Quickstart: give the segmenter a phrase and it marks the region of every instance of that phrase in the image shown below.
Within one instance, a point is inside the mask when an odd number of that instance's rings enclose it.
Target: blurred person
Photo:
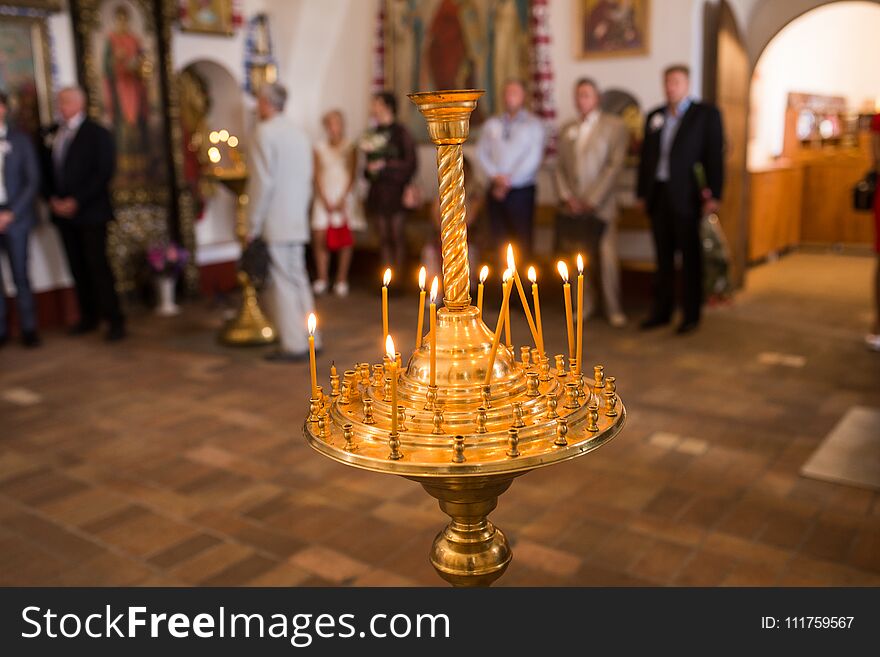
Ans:
[[[269,294],[273,317],[280,336],[280,350],[266,355],[267,360],[281,362],[307,360],[308,354],[307,316],[313,311],[314,303],[305,260],[305,249],[310,237],[308,208],[313,186],[313,152],[305,133],[282,116],[289,95],[281,84],[266,84],[261,87],[257,100],[258,125],[255,131],[250,156],[252,168],[248,189],[249,239],[262,238],[267,244],[270,261]]]
[[[405,196],[417,171],[416,149],[413,139],[408,131],[397,119],[397,100],[392,93],[384,91],[373,95],[370,111],[373,127],[362,139],[360,145],[366,156],[366,176],[369,182],[369,189],[366,200],[366,211],[375,219],[378,228],[383,267],[390,266],[401,272],[405,269],[406,249],[404,225],[407,212],[414,203],[406,201]]]
[[[22,342],[25,347],[32,348],[41,345],[37,330],[36,307],[29,280],[28,265],[28,247],[29,235],[36,222],[35,200],[40,188],[39,161],[33,144],[27,135],[9,124],[9,100],[6,94],[0,90],[0,249],[7,254],[16,290],[16,298]],[[0,269],[0,347],[8,341],[8,320],[3,277]]]
[[[59,229],[74,282],[81,318],[70,334],[79,335],[94,331],[102,319],[109,323],[105,338],[110,343],[125,338],[125,321],[115,287],[114,276],[107,257],[107,224],[114,219],[110,188],[116,165],[115,139],[108,130],[85,115],[86,96],[82,88],[68,87],[58,94],[58,107],[62,121],[47,132],[44,174],[52,217]]]
[[[485,121],[476,148],[477,160],[489,180],[487,203],[492,237],[502,249],[509,242],[514,242],[523,258],[527,259],[530,252],[533,232],[536,196],[536,179],[543,157],[545,142],[545,132],[540,120],[525,108],[526,90],[523,81],[513,79],[507,81],[503,88],[504,112]]]
[[[331,110],[323,116],[323,125],[327,138],[316,145],[314,152],[314,196],[311,219],[313,237],[312,241],[318,277],[313,284],[313,290],[316,295],[323,295],[329,288],[329,268],[331,251],[339,254],[333,293],[343,298],[349,294],[348,276],[353,250],[352,230],[362,227],[353,190],[356,178],[357,156],[354,146],[345,137],[344,119],[340,110]]]
[[[875,251],[877,258],[875,273],[874,289],[875,319],[871,331],[865,338],[866,344],[871,350],[880,351],[880,192],[875,191],[874,198],[875,242]],[[880,114],[876,114],[873,118],[871,124],[871,140],[873,163],[873,169],[880,179]]]
[[[602,298],[609,323],[618,328],[624,326],[627,320],[622,311],[620,296],[620,280],[617,238],[617,205],[615,195],[615,186],[625,161],[629,135],[623,120],[600,109],[600,92],[595,80],[583,78],[575,83],[575,103],[579,116],[562,127],[559,138],[558,159],[555,178],[561,204],[557,219],[557,250],[572,251],[572,243],[584,245],[590,255],[592,274],[589,278],[589,297],[586,303],[588,317],[592,313],[596,274],[600,273]],[[593,262],[599,262],[599,268],[593,267]]]
[[[699,325],[703,300],[703,262],[699,233],[701,216],[718,211],[722,191],[724,172],[722,119],[717,107],[696,100],[689,94],[690,76],[688,66],[674,65],[667,68],[663,75],[666,104],[653,110],[647,115],[638,174],[637,197],[650,216],[657,261],[653,308],[641,325],[641,329],[650,329],[668,324],[671,320],[674,303],[674,260],[676,251],[681,252],[683,292],[682,318],[676,332],[681,335],[694,331]],[[694,167],[699,164],[704,168],[707,189],[704,194],[697,179]]]

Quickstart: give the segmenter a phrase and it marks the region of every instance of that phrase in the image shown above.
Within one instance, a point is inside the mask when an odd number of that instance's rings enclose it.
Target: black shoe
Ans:
[[[665,326],[670,322],[671,319],[657,316],[650,316],[642,321],[639,326],[640,330],[649,330],[660,327]]]
[[[684,321],[677,327],[676,332],[677,335],[686,335],[696,331],[699,325],[699,321],[692,320],[690,321]]]
[[[264,356],[264,360],[276,363],[289,363],[302,362],[308,360],[309,356],[308,352],[298,352],[300,353],[282,351],[278,351],[270,352]]]
[[[68,334],[72,336],[77,336],[86,334],[92,332],[96,330],[98,326],[96,322],[84,321],[80,321],[80,322],[70,329],[69,328]]]
[[[24,331],[22,334],[22,343],[25,348],[34,348],[39,347],[42,343],[40,337],[36,331]]]
[[[122,340],[126,337],[126,331],[123,325],[111,325],[106,334],[105,335],[105,341],[109,343],[113,343],[118,342]]]

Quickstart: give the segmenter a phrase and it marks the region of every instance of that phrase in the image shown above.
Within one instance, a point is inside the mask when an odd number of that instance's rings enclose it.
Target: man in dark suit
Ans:
[[[31,348],[39,346],[40,340],[37,331],[36,308],[28,277],[28,237],[36,221],[34,202],[40,187],[39,163],[35,148],[29,136],[8,124],[8,96],[0,91],[0,250],[7,252],[15,286],[22,341],[25,346]],[[0,347],[8,341],[8,324],[4,281],[0,270]]]
[[[71,334],[83,334],[95,330],[101,319],[108,321],[107,341],[118,341],[125,337],[124,319],[115,288],[114,277],[107,258],[107,224],[114,219],[109,187],[115,168],[115,146],[111,133],[85,115],[85,93],[80,88],[66,88],[58,94],[58,108],[63,121],[47,133],[47,150],[45,154],[47,188],[53,220],[58,225],[75,285],[80,313],[79,323],[72,329]]]
[[[650,215],[657,262],[654,303],[651,313],[640,328],[649,329],[668,324],[672,316],[674,301],[674,258],[676,250],[681,253],[683,286],[682,319],[677,331],[680,335],[689,333],[698,328],[703,300],[702,250],[699,237],[700,221],[703,214],[717,211],[723,184],[723,134],[721,117],[717,107],[694,100],[689,94],[689,69],[682,65],[674,65],[664,70],[664,87],[667,104],[648,113],[638,175],[637,196]],[[701,166],[706,180],[701,183],[696,172]]]

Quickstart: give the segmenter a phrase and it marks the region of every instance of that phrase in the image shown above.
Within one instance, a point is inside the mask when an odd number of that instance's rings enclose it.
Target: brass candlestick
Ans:
[[[235,316],[224,325],[218,337],[222,343],[233,346],[267,345],[275,342],[278,336],[275,327],[265,315],[259,305],[256,291],[247,274],[239,268],[237,278],[242,294],[241,304]],[[248,237],[246,211],[248,200],[246,192],[248,176],[246,169],[241,165],[234,168],[225,168],[215,167],[209,171],[208,177],[218,183],[222,184],[236,196],[236,215],[235,232],[242,249],[246,248]]]
[[[430,386],[430,344],[427,340],[412,353],[405,371],[398,374],[398,402],[406,413],[406,430],[390,436],[392,413],[400,412],[384,399],[383,386],[371,381],[365,368],[359,380],[353,380],[347,396],[336,396],[329,401],[329,420],[319,429],[317,420],[306,420],[304,434],[311,446],[326,456],[353,467],[402,476],[420,483],[452,520],[435,538],[429,558],[440,576],[455,586],[488,586],[505,572],[513,556],[505,536],[487,517],[514,479],[532,470],[582,456],[613,438],[623,428],[626,412],[616,393],[594,395],[593,404],[602,404],[602,412],[581,403],[577,388],[562,370],[551,373],[546,356],[539,354],[517,363],[514,352],[502,345],[494,360],[490,386],[485,384],[493,335],[476,308],[470,305],[462,147],[468,136],[470,115],[483,91],[463,90],[421,93],[409,95],[428,121],[429,133],[438,150],[445,309],[438,309],[436,332],[436,386]],[[538,377],[532,363],[541,367]]]

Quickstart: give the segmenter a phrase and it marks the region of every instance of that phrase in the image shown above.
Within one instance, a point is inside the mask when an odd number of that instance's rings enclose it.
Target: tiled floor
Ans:
[[[198,302],[177,318],[133,317],[131,340],[110,348],[94,336],[78,339],[48,333],[44,349],[28,353],[13,345],[0,352],[0,583],[7,585],[436,585],[440,583],[426,560],[427,549],[446,517],[416,484],[395,478],[358,472],[320,457],[306,446],[299,431],[307,406],[307,366],[264,364],[258,350],[226,350],[212,342],[219,315]],[[859,333],[867,321],[871,260],[847,257],[796,255],[751,273],[749,288],[731,307],[709,311],[703,330],[689,338],[675,338],[667,330],[645,335],[631,329],[615,332],[597,320],[586,325],[586,361],[601,362],[615,376],[629,413],[628,427],[614,442],[582,459],[531,474],[515,482],[492,517],[514,543],[514,562],[498,585],[880,585],[880,494],[799,477],[799,468],[844,413],[854,405],[880,407],[880,356],[864,351]],[[362,360],[380,348],[378,299],[360,290],[344,303],[332,298],[319,302],[325,345],[322,359],[342,364]],[[542,293],[548,345],[563,345],[561,303],[550,288]],[[408,296],[391,300],[392,326],[401,336],[413,332],[416,301]],[[523,321],[514,328],[520,342],[528,333]]]

